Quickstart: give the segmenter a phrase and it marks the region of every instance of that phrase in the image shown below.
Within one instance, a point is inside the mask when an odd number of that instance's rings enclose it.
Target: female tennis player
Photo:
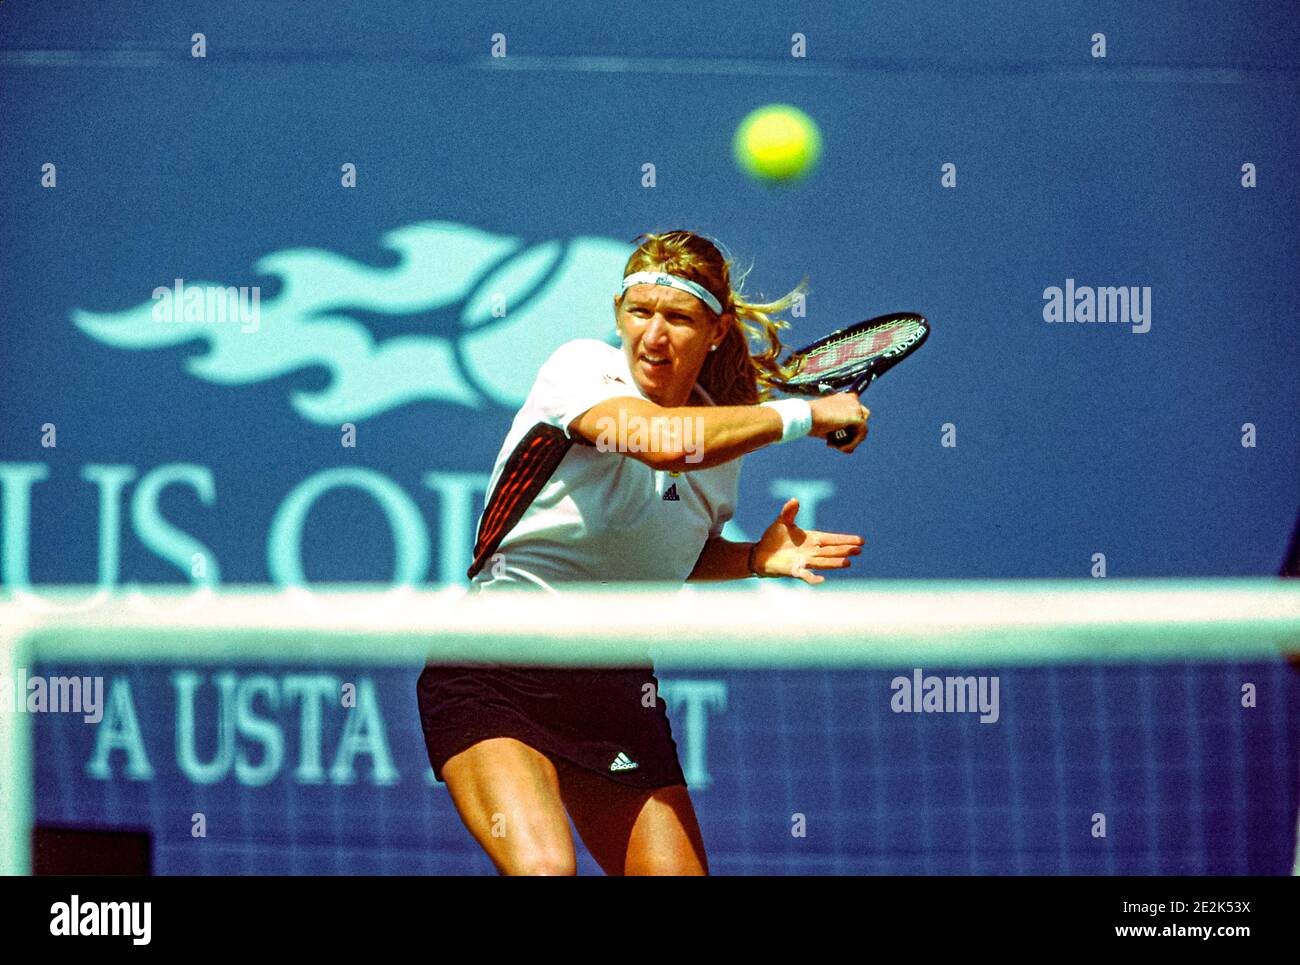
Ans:
[[[791,499],[756,544],[727,541],[720,533],[735,509],[741,456],[763,447],[849,428],[855,435],[840,451],[850,452],[866,438],[869,413],[850,392],[806,400],[762,401],[769,380],[783,375],[777,359],[783,351],[774,314],[789,308],[800,288],[775,303],[749,303],[731,288],[730,263],[710,240],[686,230],[640,236],[613,304],[621,349],[593,340],[572,340],[545,362],[497,457],[471,573],[479,593],[522,587],[552,590],[572,582],[719,580],[782,576],[820,584],[819,570],[846,568],[863,543],[859,536],[801,530],[796,524],[798,501]],[[650,666],[590,670],[458,665],[426,667],[417,684],[421,719],[433,773],[446,784],[462,820],[502,874],[573,874],[577,865],[566,812],[594,858],[608,874],[707,874],[706,854],[656,679]]]

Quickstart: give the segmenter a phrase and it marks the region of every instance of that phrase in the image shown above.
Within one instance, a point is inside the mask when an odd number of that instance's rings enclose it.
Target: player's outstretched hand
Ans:
[[[754,552],[754,568],[762,576],[787,576],[797,578],[811,584],[824,583],[825,577],[810,571],[818,569],[844,569],[850,566],[850,557],[860,555],[864,540],[856,535],[800,530],[795,521],[799,506],[798,500],[793,498],[787,501],[778,517],[765,531]]]

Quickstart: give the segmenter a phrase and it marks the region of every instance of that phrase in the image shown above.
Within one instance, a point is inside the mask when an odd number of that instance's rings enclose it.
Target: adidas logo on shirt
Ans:
[[[608,769],[612,772],[625,771],[635,769],[640,765],[629,759],[626,754],[620,751]]]
[[[680,498],[677,492],[676,484],[674,482],[664,493],[662,499],[665,501],[680,501]]]

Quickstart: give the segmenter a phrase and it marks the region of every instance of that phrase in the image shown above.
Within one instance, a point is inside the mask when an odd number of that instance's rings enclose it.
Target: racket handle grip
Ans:
[[[855,430],[848,427],[835,430],[829,434],[827,438],[829,443],[836,448],[842,448],[851,441],[856,434]],[[874,373],[869,371],[854,382],[848,391],[853,394],[861,394],[874,380]]]

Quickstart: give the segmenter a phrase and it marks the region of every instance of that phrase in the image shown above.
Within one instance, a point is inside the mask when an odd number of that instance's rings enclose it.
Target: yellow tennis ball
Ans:
[[[803,179],[815,168],[821,153],[821,138],[817,125],[807,114],[795,107],[783,104],[770,104],[752,111],[740,124],[734,137],[733,148],[737,164],[752,177],[762,181],[791,183]]]

